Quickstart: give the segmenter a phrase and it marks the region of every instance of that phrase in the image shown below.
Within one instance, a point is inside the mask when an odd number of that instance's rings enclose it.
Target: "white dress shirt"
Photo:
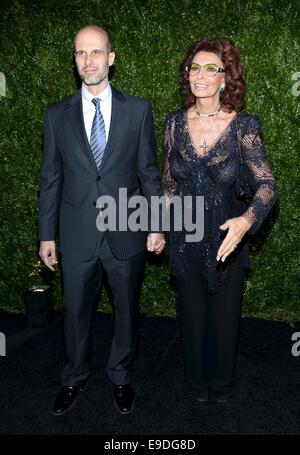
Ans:
[[[82,96],[83,114],[86,133],[88,139],[90,143],[92,125],[95,113],[95,106],[92,102],[92,99],[96,98],[100,98],[100,108],[104,121],[105,127],[106,141],[107,143],[108,138],[111,119],[112,99],[112,93],[111,88],[109,83],[106,88],[97,96],[92,95],[83,85],[82,88]]]

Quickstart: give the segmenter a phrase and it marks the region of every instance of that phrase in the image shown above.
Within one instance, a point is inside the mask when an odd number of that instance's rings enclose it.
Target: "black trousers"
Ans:
[[[141,284],[143,279],[146,251],[126,260],[119,261],[112,255],[105,236],[102,237],[98,254],[89,261],[77,261],[64,256],[62,260],[62,264],[64,291],[64,332],[66,363],[62,375],[62,385],[75,386],[81,381],[87,379],[90,373],[89,363],[91,351],[91,328],[93,313],[98,301],[103,279],[104,272],[106,272],[109,285],[112,291],[115,320],[114,334],[107,366],[107,373],[111,382],[116,385],[124,385],[131,381],[132,364],[136,353],[137,341],[137,325],[138,307]]]
[[[218,292],[210,293],[206,289],[200,275],[199,264],[195,263],[189,272],[186,284],[176,278],[177,296],[177,308],[182,338],[185,380],[196,388],[207,386],[216,389],[229,385],[234,380],[234,374],[243,289],[244,270],[238,257],[231,266],[231,272],[229,278]]]

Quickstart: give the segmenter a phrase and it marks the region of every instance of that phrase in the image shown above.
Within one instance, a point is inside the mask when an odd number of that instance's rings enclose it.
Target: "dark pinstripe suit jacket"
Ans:
[[[81,89],[74,95],[48,107],[45,114],[44,129],[44,149],[40,177],[39,224],[39,240],[55,240],[58,233],[60,250],[62,253],[79,260],[88,260],[96,251],[100,233],[95,225],[98,212],[95,203],[100,195],[108,195],[115,198],[118,212],[118,200],[119,188],[127,188],[128,197],[142,194],[150,200],[151,195],[158,195],[160,191],[160,182],[155,153],[155,143],[151,107],[150,103],[137,97],[124,94],[112,87],[112,109],[110,129],[104,156],[99,170],[96,168],[85,131],[82,108]],[[118,259],[125,259],[145,250],[147,232],[140,231],[134,232],[128,231],[106,232],[109,245],[114,256]]]

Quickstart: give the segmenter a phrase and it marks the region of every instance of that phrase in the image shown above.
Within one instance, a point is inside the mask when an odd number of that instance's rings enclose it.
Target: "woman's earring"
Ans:
[[[222,93],[224,92],[225,88],[226,87],[222,86],[219,88],[219,92]]]

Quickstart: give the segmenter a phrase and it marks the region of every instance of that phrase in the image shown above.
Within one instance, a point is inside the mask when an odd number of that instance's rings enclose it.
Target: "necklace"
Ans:
[[[202,113],[197,110],[195,106],[195,111],[197,115],[201,118],[216,117],[221,109],[221,105],[220,105],[217,111],[214,112],[209,114],[205,113]],[[209,147],[207,144],[206,138],[204,136],[202,144],[199,144],[199,146],[203,151],[204,154],[206,154],[207,150]]]
[[[201,118],[202,117],[206,118],[211,117],[213,117],[217,115],[221,109],[221,105],[220,105],[217,111],[214,112],[209,114],[205,113],[202,113],[197,110],[195,106],[195,111],[197,115]]]
[[[206,140],[204,136],[202,144],[199,144],[199,146],[202,150],[203,149],[204,154],[206,154],[207,150],[209,147],[206,142]]]

